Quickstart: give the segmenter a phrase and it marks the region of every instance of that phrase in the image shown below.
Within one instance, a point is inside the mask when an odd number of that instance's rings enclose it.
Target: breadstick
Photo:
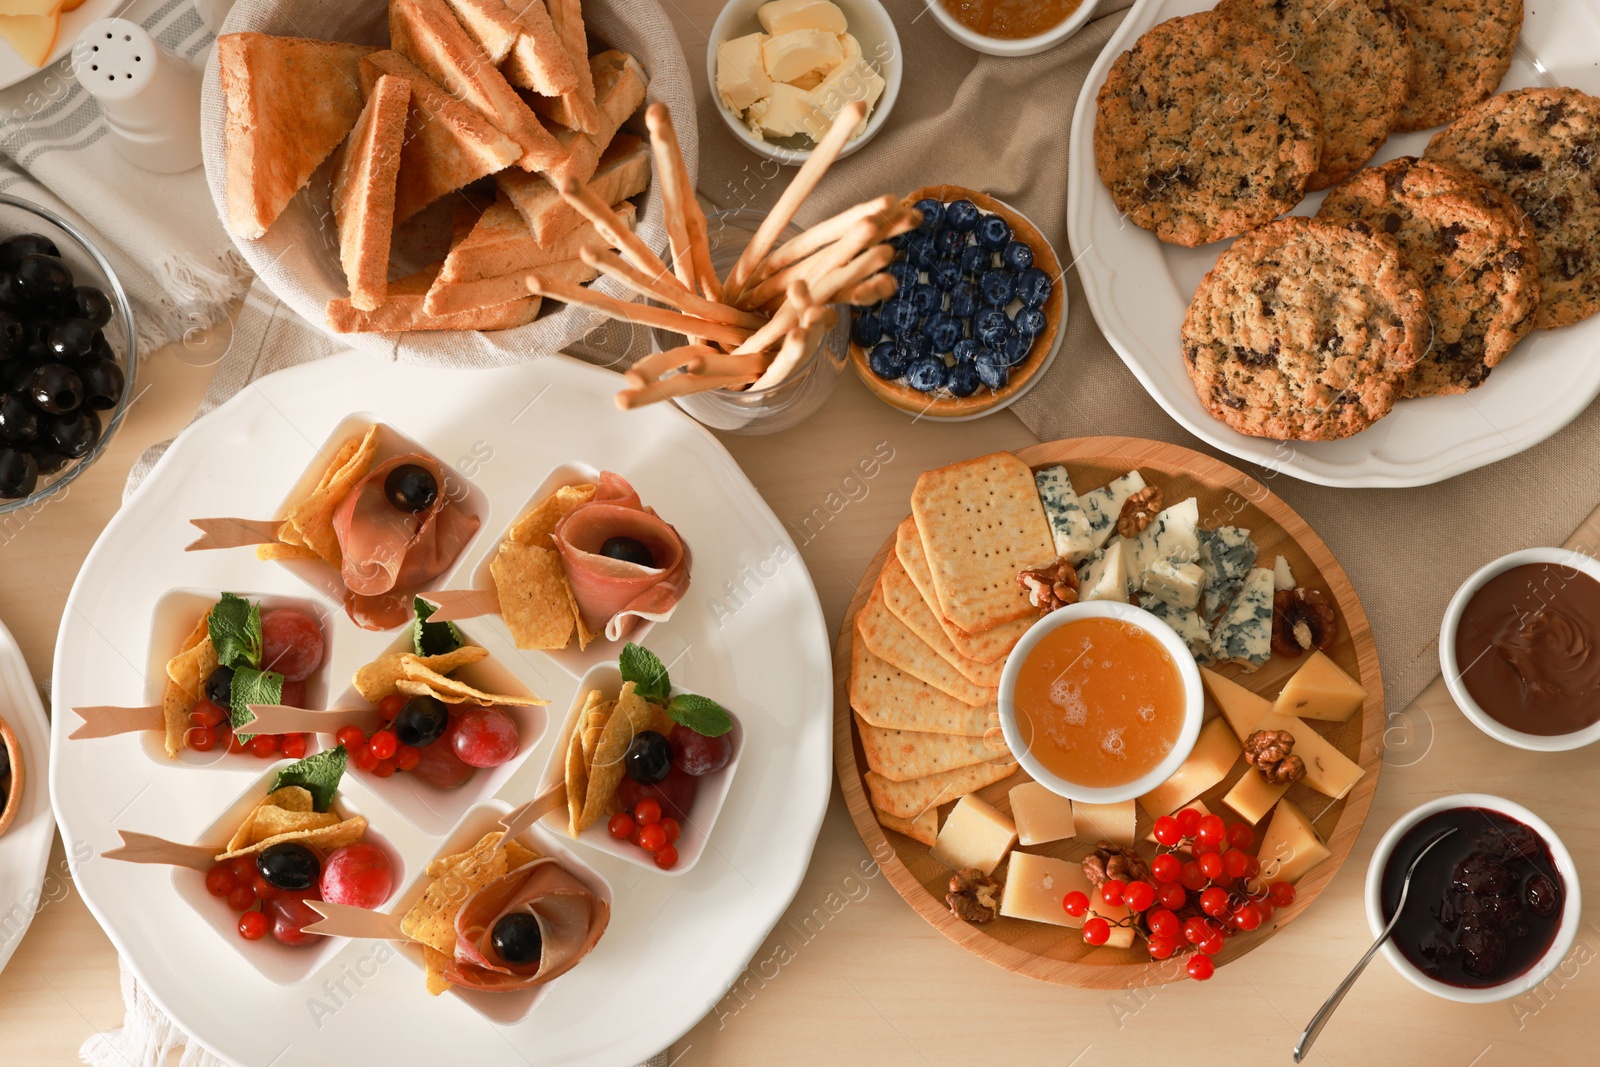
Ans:
[[[855,206],[803,232],[777,248],[756,267],[747,284],[747,289],[766,280],[781,270],[802,260],[841,237],[856,223],[862,220],[887,215],[896,207],[896,198],[889,194]]]
[[[712,322],[670,310],[621,300],[595,292],[583,286],[543,277],[534,271],[525,277],[525,285],[531,294],[591,308],[612,318],[672,331],[688,336],[704,337],[711,340],[742,344],[751,338],[752,332],[742,327]]]
[[[641,239],[619,219],[607,204],[575,178],[570,177],[560,182],[558,190],[562,198],[587,218],[606,241],[618,249],[637,267],[648,274],[663,279],[673,287],[682,288],[682,284],[672,272]]]
[[[857,306],[870,306],[886,300],[895,295],[898,289],[898,281],[890,274],[877,274],[862,282],[841,291],[835,298],[836,302]]]
[[[665,378],[640,388],[623,390],[615,394],[615,403],[620,410],[631,410],[670,398],[746,384],[752,380],[751,374],[712,375],[690,374],[685,373]]]
[[[752,387],[752,391],[770,388],[781,383],[791,375],[799,365],[818,348],[825,332],[837,323],[837,316],[831,308],[809,307],[801,314],[800,327],[789,332],[778,355]]]
[[[679,281],[692,291],[696,285],[689,228],[684,205],[687,183],[687,174],[666,105],[657,102],[650,105],[646,112],[646,123],[651,135],[651,146],[654,157],[656,175],[660,180],[666,227],[672,258],[672,267]]]
[[[767,353],[751,353],[737,356],[719,352],[711,352],[697,360],[699,366],[695,369],[697,373],[715,376],[728,375],[743,375],[750,379],[756,378],[765,371],[771,360]]]
[[[730,272],[724,284],[725,292],[735,301],[744,289],[755,267],[772,249],[778,238],[844,148],[854,129],[866,115],[868,105],[863,101],[853,101],[840,112],[777,202],[772,211],[764,220]]]
[[[874,220],[866,218],[852,227],[838,240],[807,259],[782,270],[760,284],[746,290],[740,299],[740,305],[746,307],[759,307],[775,297],[788,291],[791,283],[799,277],[811,284],[852,259],[880,238],[880,225]]]
[[[682,367],[697,373],[707,357],[723,355],[717,350],[707,345],[685,345],[670,350],[653,352],[641,357],[623,374],[631,386],[637,388],[642,387],[658,379],[668,371]]]
[[[670,287],[634,268],[610,251],[585,247],[580,250],[580,258],[585,264],[614,278],[641,295],[669,305],[687,314],[711,321],[740,326],[753,330],[765,325],[765,318],[705,299],[693,293]]]
[[[839,293],[865,281],[873,275],[883,270],[893,261],[895,251],[891,246],[879,244],[873,247],[846,264],[832,271],[811,285],[812,295],[818,304],[831,304]]]

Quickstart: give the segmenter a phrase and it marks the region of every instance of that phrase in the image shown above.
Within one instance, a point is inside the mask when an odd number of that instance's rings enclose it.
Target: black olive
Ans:
[[[90,354],[94,338],[98,333],[97,326],[84,319],[69,319],[52,324],[45,337],[46,346],[56,358],[74,360]]]
[[[600,555],[652,568],[656,567],[655,558],[647,545],[635,538],[624,536],[615,536],[607,539],[601,546]]]
[[[232,705],[231,686],[235,670],[226,666],[217,666],[208,677],[205,683],[206,698],[222,709],[230,709]]]
[[[28,449],[36,460],[40,476],[45,476],[56,473],[71,462],[71,458],[60,454],[47,444],[41,443],[36,443]]]
[[[36,307],[42,304],[57,306],[62,298],[74,287],[71,272],[63,261],[52,255],[32,253],[23,257],[17,267],[17,287],[30,306]]]
[[[89,407],[99,410],[108,410],[115,407],[123,395],[125,380],[122,370],[114,361],[99,359],[80,367],[79,373],[84,389],[84,401]]]
[[[0,361],[10,360],[24,353],[28,339],[26,329],[19,319],[8,313],[0,311]]]
[[[515,912],[502,917],[494,926],[491,936],[493,947],[502,960],[513,966],[523,966],[540,961],[542,956],[542,931],[536,916],[526,912]]]
[[[67,414],[56,416],[48,421],[45,431],[45,438],[59,454],[76,459],[87,455],[100,439],[101,429],[98,417],[90,410],[82,408]]]
[[[84,387],[79,375],[63,363],[53,362],[40,365],[28,379],[28,395],[39,408],[47,413],[59,415],[76,410],[82,402],[84,395]]]
[[[89,322],[95,327],[104,327],[110,320],[112,313],[112,305],[107,295],[100,290],[91,286],[77,286],[73,291],[72,310],[80,318]]]
[[[399,742],[414,748],[421,748],[433,744],[443,735],[448,724],[448,710],[442,702],[432,696],[419,696],[411,699],[403,706],[393,721],[392,727]]]
[[[422,466],[414,464],[402,464],[389,472],[384,483],[385,493],[391,505],[400,511],[414,513],[421,512],[432,506],[438,496],[438,484],[432,473]]]
[[[38,465],[30,451],[16,448],[0,449],[0,498],[14,499],[30,495],[36,487],[38,478]]]
[[[13,270],[0,270],[0,308],[11,313],[23,313],[27,308],[27,301],[17,283],[17,276]]]
[[[13,271],[25,255],[40,254],[59,258],[59,250],[53,242],[44,236],[33,233],[25,233],[11,237],[0,243],[0,268]]]
[[[292,841],[272,845],[257,854],[256,863],[258,872],[263,879],[276,888],[291,891],[305,890],[316,884],[321,874],[321,864],[316,854],[308,846]]]
[[[625,769],[630,778],[642,785],[653,785],[663,780],[672,768],[672,750],[667,738],[656,731],[644,730],[635,735],[625,755]]]
[[[102,332],[96,330],[91,346],[89,354],[91,358],[105,359],[115,361],[116,356],[109,343]]]
[[[41,427],[40,416],[32,404],[24,397],[13,393],[0,394],[0,439],[19,444],[30,444],[38,439]]]

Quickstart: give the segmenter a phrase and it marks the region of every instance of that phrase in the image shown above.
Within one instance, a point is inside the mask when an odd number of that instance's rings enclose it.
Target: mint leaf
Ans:
[[[622,680],[634,682],[637,694],[649,702],[663,705],[667,702],[671,687],[667,669],[656,655],[642,646],[629,642],[618,657]]]
[[[253,718],[248,706],[252,704],[266,705],[281,703],[285,676],[277,672],[260,670],[247,666],[238,666],[235,670],[231,686],[231,721],[240,742],[248,742],[253,735],[238,733],[239,728]]]
[[[224,592],[220,600],[211,610],[208,627],[210,640],[217,653],[220,664],[237,669],[242,666],[252,668],[259,667],[262,654],[262,635],[260,606],[231,593]]]
[[[415,653],[419,656],[433,656],[451,652],[466,644],[464,636],[453,622],[431,623],[426,620],[438,609],[417,596],[414,600],[415,620],[413,626],[413,638]]]
[[[728,712],[712,699],[698,694],[683,694],[672,698],[667,707],[667,713],[673,720],[704,736],[715,737],[725,734],[732,728],[732,719]]]
[[[341,743],[335,748],[310,755],[283,769],[277,776],[272,787],[272,791],[289,786],[300,786],[312,793],[314,809],[319,812],[325,812],[329,810],[347,765],[347,752]]]

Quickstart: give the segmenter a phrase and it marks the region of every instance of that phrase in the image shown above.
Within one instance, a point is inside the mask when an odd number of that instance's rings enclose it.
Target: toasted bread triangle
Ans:
[[[501,305],[528,297],[525,278],[530,272],[523,271],[459,282],[435,281],[423,306],[427,312],[435,315],[458,314],[499,309]],[[541,265],[535,269],[541,277],[583,285],[599,276],[599,272],[576,258]]]
[[[595,84],[599,129],[593,134],[567,129],[558,129],[556,136],[565,153],[565,158],[548,172],[552,182],[557,183],[571,177],[586,183],[595,175],[601,157],[625,121],[638,110],[645,100],[648,84],[643,68],[632,55],[609,49],[592,57],[589,62],[592,79]]]
[[[536,102],[541,116],[562,126],[595,135],[600,129],[594,82],[589,66],[589,48],[580,0],[549,0],[548,11],[557,35],[566,50],[577,75],[578,85],[572,90],[550,99],[542,99]]]
[[[398,174],[411,93],[409,83],[402,77],[387,74],[378,79],[350,136],[336,158],[332,192],[332,205],[339,239],[340,257],[349,284],[352,307],[368,311],[376,309],[385,297]]]
[[[442,0],[393,0],[390,6],[390,31],[393,48],[407,57],[453,95],[476,110],[523,148],[517,165],[528,171],[547,169],[561,160],[564,153],[552,134],[547,131]]]
[[[337,299],[329,302],[326,309],[327,325],[334,333],[377,332],[402,332],[428,330],[502,330],[526,324],[537,316],[541,302],[539,298],[530,296],[454,314],[434,316],[425,311],[424,302],[442,264],[436,264],[389,284],[387,297],[378,308],[368,311],[353,308],[348,299]]]
[[[519,146],[475,110],[460,102],[425,75],[418,67],[397,52],[386,50],[367,56],[361,63],[361,81],[371,87],[383,73],[404,77],[411,88],[411,104],[404,147],[401,154],[396,196],[395,223],[402,223],[445,194],[512,165],[522,152]]]
[[[505,7],[512,12],[519,29],[519,34],[503,64],[502,71],[513,85],[527,89],[542,96],[555,97],[577,90],[579,84],[577,71],[563,41],[557,32],[544,0],[501,0]]]
[[[582,215],[562,198],[551,183],[542,176],[524,174],[514,169],[497,174],[497,184],[523,217],[538,241],[551,242],[581,225],[584,220]],[[617,203],[642,193],[648,185],[651,172],[651,155],[649,146],[638,137],[631,134],[619,134],[608,147],[593,178],[586,184],[595,195],[607,203]]]
[[[453,246],[440,273],[441,283],[462,282],[525,271],[566,260],[577,260],[584,248],[599,250],[612,248],[589,221],[551,241],[541,242],[535,238],[524,219],[502,192],[496,202],[485,211],[469,234]],[[636,210],[632,202],[624,201],[612,208],[625,224],[632,226]]]
[[[376,49],[349,43],[236,32],[217,39],[217,56],[226,105],[227,202],[230,228],[241,238],[260,238],[355,124],[364,104],[358,62]]]

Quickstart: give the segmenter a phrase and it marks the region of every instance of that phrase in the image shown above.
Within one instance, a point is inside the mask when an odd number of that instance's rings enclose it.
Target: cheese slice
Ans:
[[[1019,843],[1025,847],[1075,837],[1075,821],[1071,801],[1053,792],[1039,782],[1028,782],[1013,787],[1008,794]]]
[[[931,851],[932,857],[953,869],[976,868],[989,876],[999,864],[1017,841],[1016,827],[1011,819],[974,794],[968,794],[961,798],[946,820]]]
[[[1089,518],[1072,486],[1066,466],[1056,465],[1035,472],[1035,484],[1049,521],[1057,555],[1076,564],[1089,555],[1095,547],[1090,530]]]
[[[1268,569],[1256,568],[1249,573],[1240,592],[1213,634],[1211,652],[1216,661],[1236,663],[1249,671],[1255,671],[1271,657],[1271,627],[1273,615],[1274,573]]]
[[[761,45],[766,39],[766,34],[755,33],[722,42],[717,48],[718,62],[716,76],[716,89],[723,102],[729,109],[741,114],[758,101],[770,95],[773,83],[767,73],[761,57]]]
[[[1199,556],[1198,523],[1199,515],[1197,498],[1190,497],[1161,511],[1133,541],[1131,558],[1129,562],[1129,576],[1136,586],[1143,587],[1144,577],[1154,565],[1161,561],[1186,564],[1195,562]]]
[[[1099,557],[1085,564],[1080,573],[1079,601],[1084,602],[1096,600],[1106,600],[1126,603],[1128,599],[1128,584],[1126,560],[1126,541],[1119,540],[1111,543]]]
[[[1314,650],[1307,660],[1284,686],[1272,707],[1275,711],[1300,717],[1327,721],[1346,722],[1362,707],[1366,697],[1365,689],[1322,652]]]
[[[1124,504],[1129,496],[1145,488],[1145,481],[1136,469],[1101,488],[1080,496],[1080,502],[1089,518],[1090,532],[1094,547],[1098,548],[1107,542],[1115,531],[1117,520]]]
[[[757,18],[768,33],[777,34],[803,29],[820,30],[835,34],[844,34],[848,28],[845,14],[837,5],[827,0],[772,0],[760,7],[757,12]]]
[[[1289,789],[1288,784],[1270,784],[1252,767],[1248,767],[1242,777],[1222,798],[1222,802],[1236,812],[1247,822],[1253,824],[1260,823]]]
[[[1073,815],[1076,826],[1076,836],[1089,841],[1104,840],[1131,848],[1136,842],[1137,811],[1133,800],[1112,804],[1095,804],[1072,801]]]
[[[1216,785],[1225,778],[1243,751],[1225,719],[1218,718],[1210,721],[1202,728],[1194,748],[1189,757],[1165,783],[1139,798],[1138,804],[1154,817],[1171,813]]]
[[[1203,667],[1201,671],[1203,684],[1222,709],[1224,717],[1241,743],[1257,730],[1287,730],[1295,739],[1293,754],[1301,757],[1306,767],[1305,783],[1308,787],[1336,799],[1343,798],[1364,773],[1361,767],[1299,717],[1279,713],[1267,701],[1239,685]]]
[[[1077,891],[1092,897],[1096,891],[1083,872],[1081,863],[1019,851],[1011,853],[999,912],[1004,916],[1072,928],[1081,928],[1085,917],[1068,915],[1063,907],[1063,898],[1070,892]]]
[[[1261,885],[1279,881],[1294,883],[1332,854],[1303,811],[1292,802],[1285,799],[1279,802],[1263,836],[1257,855],[1261,868],[1259,878],[1251,882],[1251,891],[1258,891]]]
[[[1247,739],[1258,728],[1257,723],[1274,710],[1273,705],[1267,700],[1236,682],[1202,666],[1200,672],[1205,689],[1218,706],[1241,743]]]

